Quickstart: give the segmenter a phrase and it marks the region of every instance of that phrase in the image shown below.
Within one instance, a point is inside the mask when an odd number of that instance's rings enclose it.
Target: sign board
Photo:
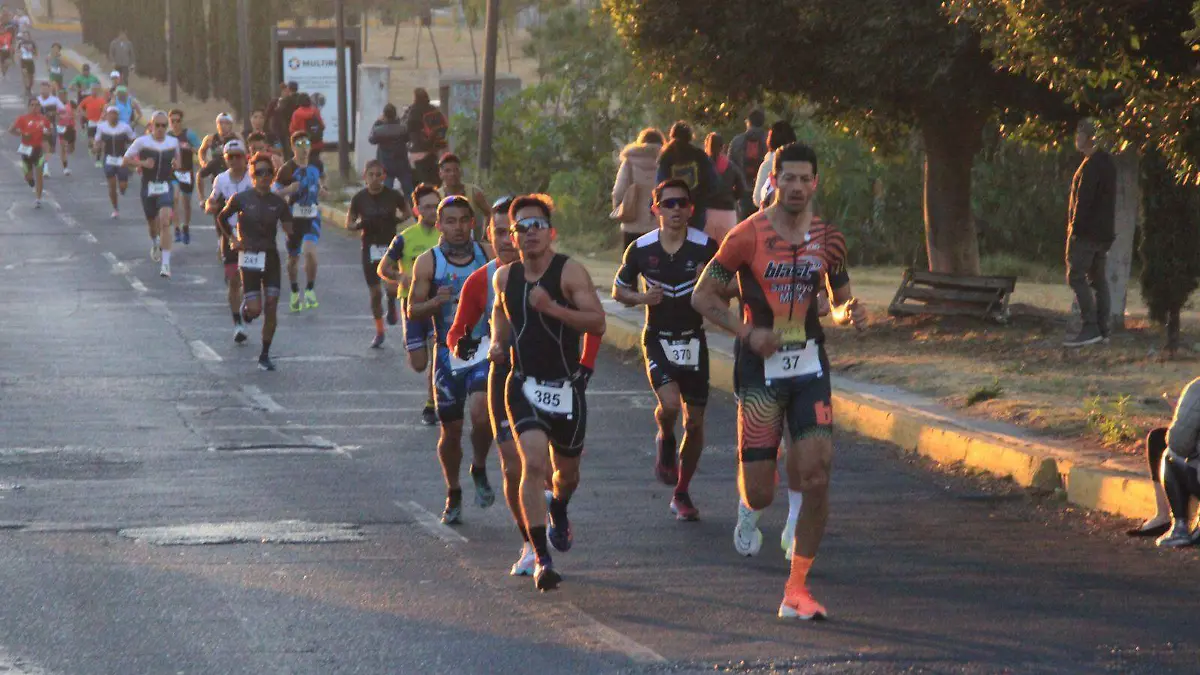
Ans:
[[[334,29],[302,29],[278,28],[273,38],[272,59],[277,82],[297,82],[300,93],[305,93],[312,97],[325,123],[324,142],[327,149],[337,148],[340,125],[348,124],[347,138],[353,146],[355,136],[354,122],[357,103],[356,68],[359,62],[358,27],[347,26],[345,54],[346,62],[346,90],[339,93],[337,86],[338,75]],[[348,120],[342,120],[338,115],[340,96],[346,96]]]

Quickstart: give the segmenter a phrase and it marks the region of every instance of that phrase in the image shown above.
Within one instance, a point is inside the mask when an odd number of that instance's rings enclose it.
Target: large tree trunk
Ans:
[[[1106,275],[1109,283],[1111,304],[1110,328],[1115,331],[1124,330],[1127,291],[1131,270],[1134,247],[1134,239],[1139,211],[1140,195],[1138,180],[1138,157],[1134,152],[1128,151],[1114,155],[1117,171],[1117,188],[1115,208],[1115,240],[1109,252]]]
[[[940,111],[923,116],[920,121],[925,148],[924,183],[924,213],[927,249],[930,271],[964,275],[978,275],[980,271],[978,239],[971,212],[971,173],[973,160],[980,147],[985,116],[973,110]]]
[[[1180,344],[1181,312],[1180,308],[1172,308],[1169,312],[1165,328],[1166,335],[1165,350],[1169,357],[1173,357],[1177,354]]]

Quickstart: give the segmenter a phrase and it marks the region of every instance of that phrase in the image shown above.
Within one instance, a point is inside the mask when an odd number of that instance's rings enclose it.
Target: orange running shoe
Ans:
[[[806,586],[800,590],[786,595],[777,612],[780,619],[814,620],[827,618],[827,610],[814,599]]]

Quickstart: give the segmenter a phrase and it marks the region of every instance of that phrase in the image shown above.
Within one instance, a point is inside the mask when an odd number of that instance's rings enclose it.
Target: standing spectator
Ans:
[[[705,139],[705,152],[713,164],[717,179],[715,189],[709,203],[705,232],[720,245],[727,233],[738,223],[737,205],[740,199],[749,192],[746,180],[741,170],[735,166],[729,158],[723,154],[724,142],[720,134],[712,132]]]
[[[125,31],[121,31],[117,37],[110,43],[108,55],[116,70],[120,75],[122,84],[129,85],[131,74],[135,67],[134,47],[129,40]]]
[[[756,179],[768,151],[767,140],[767,131],[765,127],[765,116],[762,110],[757,109],[750,112],[745,121],[746,131],[735,136],[730,142],[728,156],[730,161],[742,174],[744,184],[749,185],[751,181]],[[739,219],[745,219],[755,211],[752,191],[746,189],[739,200]]]
[[[370,143],[377,146],[377,159],[382,163],[385,173],[384,186],[391,188],[394,180],[399,183],[399,189],[403,195],[411,195],[414,188],[412,172],[407,153],[409,135],[406,125],[398,116],[396,107],[389,103],[384,106],[382,116],[374,123],[368,139]]]
[[[797,142],[797,137],[790,123],[784,120],[780,120],[773,124],[768,134],[767,141],[768,152],[761,164],[756,178],[753,196],[753,203],[755,207],[764,208],[770,205],[773,191],[768,179],[771,171],[775,152],[785,145]]]
[[[1111,302],[1106,274],[1107,253],[1115,238],[1116,165],[1108,152],[1096,148],[1093,121],[1085,118],[1078,125],[1075,137],[1076,148],[1085,155],[1072,180],[1069,201],[1066,262],[1068,282],[1077,297],[1082,323],[1080,334],[1063,342],[1065,347],[1079,347],[1108,340]]]
[[[471,205],[476,220],[475,237],[477,241],[484,241],[485,237],[487,224],[491,216],[491,209],[484,192],[479,186],[464,182],[461,161],[454,153],[447,153],[441,157],[438,163],[441,186],[440,195],[443,199],[452,196],[461,196],[467,198]]]
[[[304,131],[308,136],[312,145],[310,160],[319,159],[319,151],[324,147],[323,136],[326,127],[318,108],[308,93],[302,93],[297,96],[297,107],[290,120],[288,138],[293,134],[299,131]]]
[[[448,152],[447,134],[448,130],[448,123],[443,113],[432,105],[428,92],[422,88],[415,88],[413,102],[404,114],[404,121],[408,134],[408,157],[412,168],[414,183],[441,186],[438,163],[439,158]]]
[[[658,159],[656,184],[669,179],[680,179],[688,184],[691,192],[694,209],[693,214],[689,221],[689,226],[700,230],[704,230],[706,219],[706,210],[716,188],[717,177],[711,161],[704,151],[692,145],[693,135],[692,128],[685,122],[679,121],[671,126],[669,133],[670,141],[663,149]]]
[[[612,194],[613,210],[612,217],[619,220],[622,237],[622,252],[640,236],[657,228],[657,221],[651,210],[652,193],[657,184],[656,179],[658,157],[664,144],[664,138],[656,128],[646,128],[640,132],[635,143],[627,145],[620,154],[621,163],[615,179]]]

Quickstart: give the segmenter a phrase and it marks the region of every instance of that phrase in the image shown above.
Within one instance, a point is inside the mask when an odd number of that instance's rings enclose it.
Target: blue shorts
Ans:
[[[287,252],[290,257],[296,257],[301,254],[303,242],[310,241],[315,244],[319,242],[321,227],[320,219],[309,220],[302,219],[293,221],[292,234],[287,236],[286,241]]]
[[[103,168],[104,174],[106,178],[116,176],[119,182],[128,182],[130,175],[130,169],[123,166],[118,167],[105,164]]]
[[[141,198],[144,214],[147,220],[151,220],[157,217],[162,208],[174,208],[174,184],[168,181],[168,189],[166,193],[149,197],[146,193],[147,186],[143,184]]]
[[[406,351],[411,352],[427,348],[429,338],[433,332],[433,321],[432,317],[417,321],[409,319],[407,315],[407,300],[401,300],[404,317],[404,334]]]
[[[439,422],[446,423],[463,420],[467,400],[470,394],[487,391],[489,363],[486,359],[469,367],[454,372],[450,367],[450,353],[447,348],[438,346],[434,366],[435,405]]]

